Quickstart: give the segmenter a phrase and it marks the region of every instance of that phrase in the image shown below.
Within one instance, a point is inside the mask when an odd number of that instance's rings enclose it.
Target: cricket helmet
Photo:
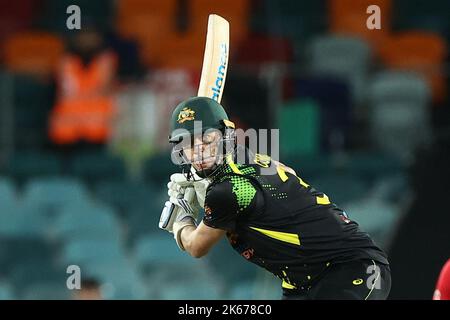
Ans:
[[[178,105],[173,112],[170,121],[170,129],[169,142],[173,144],[172,156],[172,160],[177,159],[180,161],[175,161],[183,166],[188,165],[190,170],[190,163],[183,154],[182,149],[174,145],[181,146],[183,142],[193,141],[193,137],[199,135],[203,134],[207,131],[212,129],[219,130],[222,134],[220,141],[223,147],[223,155],[230,153],[230,150],[234,150],[235,136],[235,128],[234,123],[230,121],[227,114],[224,109],[219,103],[212,99],[207,97],[191,97]],[[202,177],[207,176],[211,171],[201,173]]]
[[[180,141],[184,134],[199,134],[209,129],[217,129],[222,131],[226,128],[234,128],[234,124],[229,119],[227,114],[224,109],[219,103],[212,99],[207,97],[192,97],[180,103],[175,109],[172,114],[170,122],[170,131],[169,142],[175,143]],[[201,126],[198,124],[198,129],[194,127],[195,121],[201,121]],[[195,132],[200,128],[201,132]]]

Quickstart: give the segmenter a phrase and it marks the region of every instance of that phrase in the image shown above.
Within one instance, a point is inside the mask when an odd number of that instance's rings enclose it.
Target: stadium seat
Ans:
[[[295,80],[295,97],[301,100],[312,99],[320,106],[320,145],[325,150],[332,151],[349,145],[350,141],[353,137],[350,132],[353,120],[357,113],[356,110],[352,110],[351,100],[351,92],[349,86],[346,81],[335,77],[325,76],[314,76],[310,75],[300,77]]]
[[[47,116],[52,106],[54,95],[54,87],[49,83],[28,75],[19,74],[15,74],[11,76],[13,91],[14,116],[13,123],[16,131],[21,133],[15,136],[15,142],[18,149],[34,149],[43,147],[47,141]]]
[[[233,300],[253,300],[255,296],[255,284],[252,282],[243,282],[236,285],[232,286],[230,291],[228,295],[228,299]]]
[[[60,265],[78,265],[82,268],[92,263],[111,263],[109,264],[119,263],[125,259],[124,251],[120,244],[116,241],[107,239],[96,240],[87,238],[80,237],[80,238],[68,241],[63,247],[60,259]]]
[[[121,238],[122,231],[115,212],[114,210],[106,206],[102,206],[94,204],[84,203],[86,204],[75,204],[69,205],[63,208],[55,222],[54,227],[55,236],[63,240],[86,239],[112,241],[118,242]]]
[[[88,192],[83,184],[78,180],[71,178],[55,177],[53,178],[38,178],[30,180],[26,186],[24,192],[23,199],[26,206],[41,210],[51,216],[64,207],[73,204],[82,204],[90,201]]]
[[[15,300],[16,298],[12,287],[7,283],[1,283],[0,286],[0,300]]]
[[[301,1],[279,0],[267,0],[265,1],[257,2],[259,7],[255,8],[255,4],[253,4],[252,13],[250,18],[253,20],[252,25],[252,30],[259,34],[266,34],[287,37],[295,41],[294,44],[299,45],[304,41],[307,41],[316,34],[324,33],[327,25],[326,18],[324,14],[325,10],[325,0],[315,1]],[[276,27],[273,25],[276,20]]]
[[[150,182],[155,185],[160,186],[166,186],[171,174],[175,173],[180,171],[180,168],[171,161],[171,156],[170,152],[161,152],[163,153],[156,154],[152,156],[145,162],[144,169],[144,176],[146,177],[146,181]]]
[[[447,95],[444,71],[444,63],[448,53],[448,47],[444,38],[437,34],[418,31],[405,31],[392,35],[389,39],[383,43],[381,50],[381,59],[383,63],[387,68],[395,70],[403,70],[416,72],[425,77],[430,87],[432,88],[433,102],[438,103],[445,101]]]
[[[360,151],[356,152],[354,151],[348,155],[347,159],[344,161],[343,165],[346,169],[348,171],[352,172],[367,181],[376,181],[381,176],[394,176],[405,172],[405,165],[394,155],[386,153],[374,151]]]
[[[41,214],[35,210],[28,210],[21,204],[11,204],[13,205],[0,204],[0,236],[15,237],[21,236],[26,237],[38,235],[42,235],[45,231],[46,225],[45,219],[43,219]]]
[[[16,192],[15,187],[12,181],[6,178],[4,178],[0,177],[0,207],[13,205],[16,201]]]
[[[361,103],[365,94],[364,90],[372,57],[372,53],[370,47],[362,40],[354,37],[342,36],[326,36],[318,37],[312,40],[309,51],[310,57],[307,65],[310,71],[314,75],[321,75],[339,77],[347,81],[351,89],[353,100],[356,103]]]
[[[194,265],[198,265],[198,261],[189,256],[186,252],[180,251],[172,237],[162,233],[165,232],[161,230],[160,234],[146,235],[139,239],[136,244],[134,250],[134,255],[137,263],[141,266],[153,266],[157,265],[175,268],[177,266],[181,268],[184,266]]]
[[[21,33],[14,35],[7,39],[4,45],[4,53],[5,65],[8,70],[12,72],[22,73],[48,77],[52,75],[55,70],[56,66],[64,51],[64,46],[62,40],[53,34],[44,32],[35,31],[33,32]]]
[[[428,2],[424,2],[420,0],[395,0],[393,3],[393,23],[396,30],[413,30],[411,29],[437,32],[442,34],[449,30],[450,12],[448,9],[448,2],[445,0],[437,0]]]
[[[139,207],[147,199],[153,199],[155,191],[153,190],[152,186],[146,183],[142,183],[129,181],[116,181],[100,181],[95,187],[95,194],[97,199],[109,204],[119,209],[127,215],[127,212],[135,207]]]
[[[278,129],[280,127],[280,151],[286,154],[314,154],[318,152],[320,147],[320,118],[321,114],[319,106],[312,100],[301,100],[286,104],[280,109]]]
[[[124,162],[120,158],[108,153],[100,152],[88,152],[77,154],[74,158],[71,167],[72,174],[90,182],[98,181],[104,179],[117,179],[119,180],[125,178],[126,174],[126,170]]]
[[[422,77],[414,72],[396,71],[383,71],[374,75],[369,86],[368,91],[369,100],[374,104],[390,102],[404,102],[425,105],[429,105],[431,101],[431,92],[429,87]]]
[[[357,2],[349,0],[328,0],[328,10],[330,31],[333,33],[360,37],[372,45],[372,47],[376,52],[377,47],[388,37],[391,30],[392,0],[362,0]],[[366,22],[369,16],[367,13],[367,8],[372,5],[377,5],[380,9],[381,29],[376,29],[372,30],[368,28]]]
[[[121,258],[113,261],[92,261],[82,266],[85,276],[94,278],[99,280],[104,288],[103,292],[105,299],[124,299],[128,300],[133,299],[140,299],[145,297],[146,288],[145,288],[138,270],[128,261]]]
[[[375,77],[370,87],[370,112],[369,121],[371,129],[371,138],[375,145],[382,150],[389,152],[402,158],[407,159],[413,155],[416,148],[430,141],[431,133],[431,125],[430,112],[428,107],[429,97],[429,90],[426,83],[419,77],[413,74],[401,73],[383,73]],[[420,135],[414,134],[421,131]]]
[[[344,203],[361,198],[368,194],[371,186],[368,181],[356,175],[344,173],[345,174],[334,173],[336,174],[330,173],[325,175],[313,177],[309,183],[316,189],[324,193],[329,197],[330,201],[334,203],[338,206],[340,206]]]
[[[32,285],[28,286],[23,290],[23,294],[21,295],[21,299],[28,300],[70,300],[74,298],[71,291],[67,289],[65,285],[65,281],[61,282],[48,282],[36,283]]]
[[[380,245],[382,249],[387,249],[390,234],[395,227],[400,215],[399,208],[393,205],[375,198],[362,198],[350,202],[344,205],[344,209],[350,220],[355,220],[360,226],[362,230],[369,233],[377,245]]]
[[[40,177],[53,177],[62,173],[62,163],[60,158],[56,154],[39,152],[40,151],[22,151],[24,152],[17,151],[11,158],[7,160],[6,169],[11,176],[22,182],[31,178]]]
[[[169,199],[166,192],[161,192],[161,194],[154,194],[152,198],[149,198],[150,201],[146,201],[140,204],[140,206],[132,206],[127,212],[126,220],[127,226],[127,239],[130,244],[135,243],[136,240],[143,236],[151,234],[158,233],[160,230],[157,223],[165,202]],[[163,195],[165,199],[162,199]]]

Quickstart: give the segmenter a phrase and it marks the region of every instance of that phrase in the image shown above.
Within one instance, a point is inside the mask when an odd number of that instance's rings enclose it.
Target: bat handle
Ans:
[[[166,201],[161,214],[159,223],[159,227],[162,229],[166,228],[168,224],[175,209],[176,205],[169,201]],[[176,197],[179,199],[182,199],[184,195],[180,194]]]

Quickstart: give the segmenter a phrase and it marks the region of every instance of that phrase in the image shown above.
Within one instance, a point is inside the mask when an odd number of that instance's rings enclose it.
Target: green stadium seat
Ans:
[[[162,152],[164,153],[157,154],[151,157],[145,162],[144,169],[144,174],[147,181],[155,185],[160,185],[164,188],[169,180],[171,174],[181,171],[179,166],[175,164],[171,161],[171,156],[170,152]]]
[[[153,200],[155,191],[153,190],[152,186],[146,183],[127,181],[102,181],[97,183],[94,189],[97,199],[109,204],[122,211],[127,215],[126,213],[136,207],[142,207],[144,202],[151,202],[146,200],[149,199]]]
[[[49,282],[35,283],[32,285],[25,288],[21,297],[21,299],[28,300],[69,300],[73,299],[73,295],[72,295],[70,290],[68,290],[65,284],[65,280],[61,282]]]
[[[63,265],[78,265],[84,269],[83,266],[87,266],[92,263],[109,263],[111,264],[120,262],[125,259],[125,254],[121,245],[117,241],[111,240],[97,240],[80,238],[73,240],[67,242],[62,250],[60,263]]]
[[[253,300],[255,296],[255,284],[252,282],[242,282],[238,284],[233,286],[232,287],[228,295],[228,299],[231,300]]]
[[[371,63],[372,53],[369,44],[361,39],[349,36],[340,36],[329,35],[318,37],[313,39],[308,50],[308,57],[307,66],[311,72],[315,75],[331,76],[340,78],[348,83],[351,89],[351,94],[353,102],[358,105],[363,102],[365,95],[365,89],[367,78]]]
[[[20,75],[13,75],[14,85],[14,94],[13,98],[14,108],[14,125],[16,132],[21,132],[15,136],[15,144],[20,149],[26,149],[45,146],[44,145],[47,140],[47,116],[53,104],[54,94],[54,87],[47,83],[34,78],[30,76]]]
[[[344,209],[350,220],[355,220],[360,226],[362,230],[369,233],[377,245],[380,245],[382,249],[387,249],[392,231],[395,229],[398,220],[401,216],[399,208],[397,206],[376,198],[363,198],[358,200],[355,200],[346,204]]]
[[[16,299],[15,294],[13,289],[9,284],[5,283],[1,283],[0,286],[0,300],[14,300]]]
[[[26,207],[31,208],[43,214],[49,219],[53,219],[56,213],[66,206],[70,206],[72,204],[78,204],[89,203],[91,200],[87,189],[79,180],[71,178],[57,177],[51,178],[38,178],[30,180],[25,187],[23,198],[25,208]]]
[[[326,194],[332,202],[339,206],[349,201],[359,199],[369,193],[371,186],[368,181],[354,174],[344,173],[333,173],[329,172],[328,174],[314,177],[311,181],[308,181],[312,187]]]
[[[2,207],[10,206],[13,205],[16,201],[16,192],[15,187],[12,181],[6,178],[4,178],[0,177],[0,211]]]
[[[23,181],[35,177],[56,176],[62,173],[62,163],[60,158],[56,154],[38,152],[28,151],[18,152],[7,161],[6,170],[11,176],[20,181]]]
[[[57,218],[53,226],[54,228],[54,235],[58,238],[63,240],[78,239],[99,239],[119,242],[121,239],[122,230],[114,210],[108,207],[85,203],[85,204],[70,205],[62,209]]]
[[[320,139],[320,110],[318,105],[312,100],[304,100],[302,101],[294,101],[286,104],[280,109],[278,117],[279,118],[278,127],[280,130],[280,152],[283,154],[308,155],[314,155],[319,151]]]
[[[93,182],[106,179],[112,179],[121,180],[126,177],[126,169],[123,160],[111,154],[104,152],[85,152],[87,153],[77,154],[74,158],[71,167],[72,174],[83,179],[88,182]]]

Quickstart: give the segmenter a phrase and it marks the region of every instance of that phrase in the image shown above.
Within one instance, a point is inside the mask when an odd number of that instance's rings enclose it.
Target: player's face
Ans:
[[[189,160],[197,171],[211,169],[217,164],[221,161],[221,157],[218,158],[219,152],[220,141],[222,137],[221,132],[213,131],[200,136],[195,136],[192,144],[188,147],[183,149],[184,153]]]

